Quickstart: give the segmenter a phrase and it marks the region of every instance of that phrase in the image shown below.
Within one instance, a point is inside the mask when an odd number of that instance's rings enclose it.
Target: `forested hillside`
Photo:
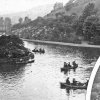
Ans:
[[[26,24],[21,24],[19,23],[13,26],[12,29],[12,34],[14,34],[18,35],[23,38],[34,39],[42,40],[57,41],[66,42],[81,43],[81,41],[86,41],[92,44],[100,44],[100,9],[99,11],[100,1],[98,0],[71,0],[65,5],[63,7],[62,4],[58,4],[61,5],[60,7],[58,6],[58,8],[56,7],[49,13],[43,17],[39,17],[36,19]],[[55,5],[57,6],[57,4]]]

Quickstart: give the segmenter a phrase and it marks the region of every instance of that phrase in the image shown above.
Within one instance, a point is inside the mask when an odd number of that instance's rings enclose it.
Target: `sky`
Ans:
[[[53,4],[57,2],[63,2],[64,4],[68,2],[70,0],[0,0],[0,15],[5,14],[14,13],[24,11],[26,11],[37,6],[49,4]]]

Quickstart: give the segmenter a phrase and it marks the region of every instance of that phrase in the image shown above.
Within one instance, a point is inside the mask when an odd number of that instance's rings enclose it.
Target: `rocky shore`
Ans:
[[[20,64],[24,64],[29,63],[34,61],[34,54],[28,50],[28,49],[24,47],[24,45],[23,41],[16,36],[14,35],[10,35],[8,36],[1,36],[0,39],[0,63],[9,63]]]

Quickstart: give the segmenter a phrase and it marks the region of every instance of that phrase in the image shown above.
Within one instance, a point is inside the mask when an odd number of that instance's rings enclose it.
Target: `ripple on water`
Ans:
[[[9,70],[9,69],[8,65],[5,65],[5,67],[8,67],[8,69],[0,71],[0,100],[2,97],[2,100],[81,100],[85,100],[85,95],[86,91],[84,90],[77,90],[73,91],[71,90],[69,96],[66,91],[67,90],[64,90],[60,89],[60,82],[65,82],[65,81],[68,76],[71,78],[70,80],[75,77],[77,81],[85,82],[89,77],[91,72],[85,70],[89,67],[93,67],[95,63],[95,61],[94,60],[90,61],[86,59],[93,59],[96,57],[98,58],[99,53],[98,50],[95,50],[95,55],[93,54],[94,50],[88,49],[75,48],[73,47],[61,46],[51,45],[35,44],[31,42],[25,42],[25,46],[31,49],[31,50],[35,48],[35,47],[40,48],[40,47],[45,49],[46,53],[44,54],[35,54],[35,62],[31,64],[28,64],[24,66],[20,66],[16,68],[13,65],[14,69],[13,70]],[[64,74],[60,72],[60,68],[62,68],[65,61],[68,62],[72,62],[73,60],[77,60],[75,61],[79,64],[79,68],[75,71],[77,72],[69,71],[71,72],[67,75],[64,75]]]

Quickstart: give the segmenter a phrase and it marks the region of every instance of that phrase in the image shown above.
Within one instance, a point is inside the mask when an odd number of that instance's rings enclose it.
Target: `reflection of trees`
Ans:
[[[100,49],[94,48],[79,48],[79,52],[80,50],[82,54],[82,57],[83,61],[87,63],[91,63],[97,60],[100,54],[99,49],[100,51]]]
[[[0,65],[0,78],[2,82],[3,83],[12,84],[16,84],[18,81],[19,83],[19,81],[23,76],[24,70],[24,66],[26,65],[21,65],[7,64],[4,64]]]
[[[73,58],[73,61],[74,59],[77,63],[77,61],[80,62],[78,61],[83,62],[87,64],[91,64],[92,62],[96,62],[96,61],[98,58],[100,54],[99,50],[100,50],[99,48],[89,48],[77,47],[65,46],[48,44],[40,43],[35,43],[34,42],[35,46],[45,48],[43,49],[48,49],[46,50],[48,54],[49,53],[52,53],[54,55],[59,55],[57,56],[61,55],[59,56],[65,56],[67,60],[71,58]]]

